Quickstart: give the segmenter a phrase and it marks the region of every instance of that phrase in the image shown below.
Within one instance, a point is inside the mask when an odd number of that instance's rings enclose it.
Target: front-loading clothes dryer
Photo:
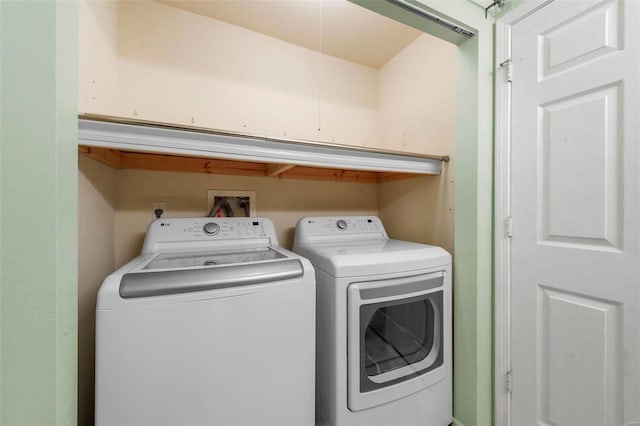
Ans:
[[[310,263],[300,256],[279,247],[272,222],[264,218],[182,218],[156,220],[150,225],[145,238],[142,254],[106,278],[98,294],[96,314],[96,401],[95,422],[96,426],[198,426],[202,425],[247,426],[312,426],[314,421],[315,291],[314,271]]]
[[[343,426],[443,426],[452,423],[451,261],[449,253],[439,247],[389,239],[381,221],[375,216],[344,217],[305,217],[297,223],[294,251],[310,259],[316,270],[317,307],[316,404],[316,423],[320,425]]]

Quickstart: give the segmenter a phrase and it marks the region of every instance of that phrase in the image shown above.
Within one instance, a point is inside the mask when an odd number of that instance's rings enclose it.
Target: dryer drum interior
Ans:
[[[367,324],[364,333],[361,337],[362,363],[365,375],[370,379],[376,376],[423,361],[429,357],[426,369],[436,367],[443,362],[440,349],[441,321],[439,317],[441,315],[442,291],[425,297],[421,297],[416,300],[405,300],[391,304],[365,305],[360,308],[361,324]]]

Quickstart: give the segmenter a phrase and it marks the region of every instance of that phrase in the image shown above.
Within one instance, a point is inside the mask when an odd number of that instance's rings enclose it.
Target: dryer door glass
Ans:
[[[360,391],[366,392],[395,384],[426,373],[443,364],[442,338],[443,322],[442,315],[443,291],[436,291],[422,296],[402,298],[390,301],[364,304],[360,306]]]
[[[413,364],[424,359],[432,349],[436,331],[434,327],[434,306],[430,300],[420,300],[413,302],[399,305],[382,307],[376,310],[370,319],[364,335],[365,357],[365,369],[368,376],[374,376]]]

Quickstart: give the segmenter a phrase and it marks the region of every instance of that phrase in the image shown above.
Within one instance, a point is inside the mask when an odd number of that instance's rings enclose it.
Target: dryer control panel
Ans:
[[[340,239],[344,238],[353,239],[370,239],[375,238],[384,239],[388,238],[383,225],[379,218],[375,216],[339,216],[337,217],[307,217],[300,219],[297,226],[295,239],[297,244],[313,241],[317,241],[326,239],[330,240],[336,238]]]

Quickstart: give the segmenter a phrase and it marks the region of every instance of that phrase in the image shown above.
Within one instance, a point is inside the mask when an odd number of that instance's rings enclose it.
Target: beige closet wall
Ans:
[[[443,173],[438,176],[426,176],[381,184],[379,191],[380,215],[391,237],[442,246],[453,254],[454,236],[454,178],[455,104],[456,46],[423,34],[411,44],[380,69],[379,81],[380,129],[384,148],[411,152],[448,154],[451,158],[450,162],[444,164]]]
[[[256,215],[270,218],[275,224],[280,245],[290,249],[293,243],[294,230],[298,219],[304,216],[313,215],[378,214],[378,187],[374,184],[328,182],[256,177],[209,175],[187,173],[122,170],[117,175],[118,206],[115,215],[115,251],[116,267],[120,266],[140,252],[146,228],[152,217],[152,201],[167,201],[168,217],[203,217],[208,213],[206,205],[208,189],[256,191]]]
[[[365,146],[376,146],[377,74],[375,69],[333,57],[217,20],[146,0],[105,4],[87,1],[83,8],[84,26],[97,25],[88,29],[88,43],[100,42],[82,50],[91,53],[81,56],[80,85],[86,95],[80,97],[80,111],[263,135]],[[111,78],[102,75],[108,71]]]
[[[78,107],[80,112],[87,112],[106,115],[114,115],[117,109],[118,65],[118,2],[103,0],[81,0],[79,4],[79,40]]]
[[[389,235],[394,238],[441,246],[453,255],[454,244],[453,178],[449,178],[446,165],[443,175],[437,177],[431,176],[420,177],[381,184],[379,188],[379,214]]]
[[[382,147],[399,151],[433,154],[451,155],[454,151],[455,81],[456,46],[442,40],[423,34],[394,57],[379,70],[379,98],[378,102],[379,114],[379,129]]]
[[[81,112],[94,113],[296,139],[303,139],[418,153],[451,154],[452,146],[455,63],[455,46],[424,33],[381,68],[375,69],[330,56],[214,19],[146,0],[121,2],[85,0],[81,4],[79,106]]]

